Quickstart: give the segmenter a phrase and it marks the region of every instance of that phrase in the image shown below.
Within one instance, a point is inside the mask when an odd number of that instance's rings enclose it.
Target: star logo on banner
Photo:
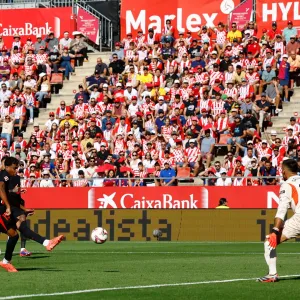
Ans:
[[[103,198],[98,198],[97,201],[99,201],[99,208],[108,208],[109,205],[112,208],[117,208],[117,206],[114,200],[113,200],[116,194],[116,192],[110,195],[103,194]]]

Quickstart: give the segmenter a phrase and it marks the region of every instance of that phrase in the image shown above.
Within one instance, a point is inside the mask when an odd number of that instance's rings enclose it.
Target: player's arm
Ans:
[[[8,201],[7,195],[5,189],[5,183],[2,181],[0,181],[0,196],[3,202],[6,207],[6,214],[9,215],[11,214],[10,205]]]

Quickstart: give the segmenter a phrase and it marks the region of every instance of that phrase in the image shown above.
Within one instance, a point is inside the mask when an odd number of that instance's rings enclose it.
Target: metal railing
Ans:
[[[99,20],[99,49],[101,53],[104,47],[110,48],[110,51],[112,51],[113,45],[113,28],[112,21],[89,5],[88,2],[92,2],[94,1],[72,0],[50,0],[51,6],[52,7],[73,7],[73,11],[76,15],[78,8],[79,8],[83,9],[90,14]],[[92,46],[92,49],[88,49],[95,51],[95,47]]]
[[[8,9],[27,8],[35,8],[43,6],[44,7],[50,7],[50,0],[0,0],[0,8],[3,9]]]
[[[82,178],[66,178],[56,177],[54,178],[47,178],[47,180],[53,181],[56,187],[64,181],[70,184],[74,181],[85,180],[88,184],[88,186],[92,187],[94,182],[104,180],[113,181],[117,181],[117,186],[121,186],[121,182],[125,180],[125,181],[129,181],[128,177],[119,178],[121,177],[113,178],[102,177]],[[222,177],[176,177],[177,181],[178,181],[178,185],[182,186],[186,185],[191,186],[211,186],[210,182],[216,180]],[[263,176],[257,177],[229,177],[227,176],[221,178],[229,178],[233,181],[231,186],[233,186],[234,179],[238,178],[244,180],[251,181],[252,183],[257,182],[261,182],[260,186],[266,186],[266,181],[272,179],[276,179],[276,186],[281,184],[282,177]],[[149,183],[152,181],[157,186],[161,185],[158,182],[165,180],[170,180],[173,178],[152,177],[141,178],[135,177],[131,177],[130,180],[133,183],[140,181],[140,182]],[[30,182],[37,182],[39,183],[46,178],[22,178],[22,181],[27,183]],[[32,187],[37,187],[36,185]],[[221,187],[226,187],[225,185]]]

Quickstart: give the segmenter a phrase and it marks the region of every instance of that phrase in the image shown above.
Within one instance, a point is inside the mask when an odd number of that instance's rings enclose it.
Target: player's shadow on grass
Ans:
[[[30,267],[26,268],[17,268],[17,270],[22,272],[25,271],[39,271],[54,272],[61,271],[61,270],[53,268],[44,268],[40,267],[42,268],[33,267]]]
[[[279,276],[279,281],[287,281],[296,280],[300,280],[300,275],[296,277],[292,277],[280,278]]]
[[[121,271],[115,270],[107,270],[102,272],[109,273],[118,273]]]
[[[49,255],[34,255],[26,258],[31,259],[37,259],[48,258],[51,256]]]

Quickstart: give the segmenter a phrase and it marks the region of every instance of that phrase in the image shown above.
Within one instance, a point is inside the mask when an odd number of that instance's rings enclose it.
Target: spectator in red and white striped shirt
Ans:
[[[78,173],[78,179],[73,181],[72,183],[73,187],[85,187],[89,186],[87,179],[85,179],[85,175],[83,170],[79,170]]]

